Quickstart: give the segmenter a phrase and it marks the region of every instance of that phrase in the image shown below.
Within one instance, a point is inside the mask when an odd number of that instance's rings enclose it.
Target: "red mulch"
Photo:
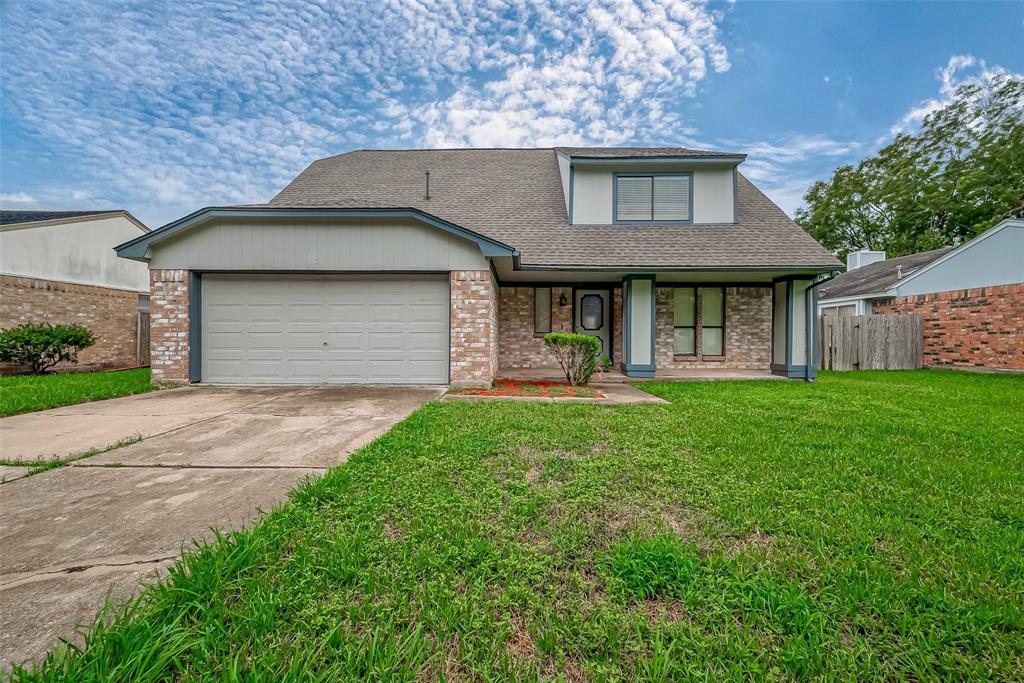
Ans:
[[[471,388],[458,389],[457,393],[462,394],[485,396],[521,396],[603,398],[603,394],[596,390],[588,387],[573,387],[565,382],[543,380],[531,381],[525,381],[506,379],[495,380],[494,387],[489,389]]]

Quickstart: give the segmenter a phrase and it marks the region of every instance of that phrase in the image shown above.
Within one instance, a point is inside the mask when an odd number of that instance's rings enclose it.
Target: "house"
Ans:
[[[603,353],[629,377],[655,377],[678,369],[748,369],[795,378],[813,378],[813,283],[821,274],[839,270],[840,264],[738,171],[746,155],[673,148],[546,148],[356,151],[315,161],[267,204],[205,208],[117,247],[118,255],[148,264],[151,273],[152,365],[155,380],[230,383],[447,383],[464,386],[485,385],[505,369],[557,367],[544,345],[544,332],[574,330],[600,338]]]
[[[848,271],[819,287],[818,309],[820,315],[913,314],[922,316],[924,328],[924,365],[931,367],[976,367],[994,369],[1024,370],[1024,220],[1006,220],[965,244],[886,260],[884,252],[857,251],[848,258]]]
[[[5,329],[25,323],[80,324],[91,329],[96,339],[95,345],[81,352],[78,366],[62,365],[57,368],[89,370],[136,366],[148,358],[148,348],[140,348],[139,317],[148,307],[148,272],[144,265],[117,258],[111,248],[116,244],[149,233],[148,228],[125,210],[91,211],[6,211],[0,211],[0,328]],[[0,372],[21,372],[22,368],[5,364]]]

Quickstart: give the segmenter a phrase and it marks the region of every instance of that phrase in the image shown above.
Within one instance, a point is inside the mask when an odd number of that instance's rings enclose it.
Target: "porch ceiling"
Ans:
[[[568,284],[601,283],[614,284],[621,283],[627,274],[654,273],[658,284],[665,283],[768,283],[780,276],[803,274],[810,278],[822,273],[821,269],[791,269],[781,268],[766,270],[718,269],[696,270],[673,270],[662,268],[643,268],[615,270],[589,269],[559,269],[555,268],[533,269],[527,268],[515,270],[511,258],[493,258],[493,263],[500,281],[505,285],[520,285],[563,283]]]

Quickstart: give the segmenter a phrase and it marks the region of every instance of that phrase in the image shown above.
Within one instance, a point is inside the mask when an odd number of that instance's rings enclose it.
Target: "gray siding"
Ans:
[[[189,231],[154,246],[150,268],[207,270],[370,271],[421,271],[486,270],[489,266],[476,244],[415,221],[378,219],[276,221],[264,219],[223,219]]]
[[[1012,223],[990,235],[980,236],[960,251],[951,252],[952,256],[895,288],[895,296],[904,296],[1020,283],[1024,282],[1024,223]]]

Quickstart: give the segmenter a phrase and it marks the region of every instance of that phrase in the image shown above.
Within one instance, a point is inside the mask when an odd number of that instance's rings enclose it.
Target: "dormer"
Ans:
[[[576,225],[604,225],[641,226],[736,223],[739,219],[736,198],[736,169],[746,155],[688,150],[675,148],[638,150],[603,148],[559,148],[557,152],[569,223]]]

